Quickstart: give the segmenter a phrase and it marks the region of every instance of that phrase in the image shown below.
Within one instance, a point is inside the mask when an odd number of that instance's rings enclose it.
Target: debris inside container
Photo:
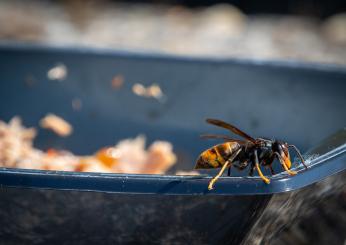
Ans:
[[[81,110],[82,106],[82,100],[78,98],[74,98],[71,103],[73,110],[77,111]]]
[[[133,139],[126,139],[119,141],[116,145],[102,148],[92,155],[82,156],[78,156],[68,151],[63,150],[51,149],[44,151],[33,147],[33,141],[36,135],[36,130],[33,128],[24,128],[19,117],[14,117],[7,123],[0,121],[0,166],[4,167],[17,168],[51,170],[71,171],[94,172],[128,173],[137,174],[163,174],[171,167],[175,164],[177,158],[173,151],[173,145],[166,141],[154,141],[146,150],[146,141],[145,137],[141,135]],[[47,116],[45,119],[45,124],[60,122],[55,115],[49,113],[48,118],[52,119],[47,121]]]
[[[111,83],[111,85],[112,89],[117,90],[119,90],[124,84],[125,80],[123,76],[121,75],[117,75],[113,77]]]
[[[135,95],[148,98],[154,98],[160,101],[163,101],[165,97],[164,93],[162,91],[160,86],[156,84],[153,84],[147,87],[140,83],[137,83],[133,85],[132,90]]]
[[[56,115],[51,113],[48,113],[44,118],[40,120],[40,126],[43,128],[51,130],[60,136],[65,137],[69,136],[72,132],[73,131],[73,127],[67,121]]]
[[[47,75],[48,79],[53,80],[61,81],[65,79],[67,76],[67,68],[64,64],[60,63],[57,64],[57,65],[50,69],[47,73]]]

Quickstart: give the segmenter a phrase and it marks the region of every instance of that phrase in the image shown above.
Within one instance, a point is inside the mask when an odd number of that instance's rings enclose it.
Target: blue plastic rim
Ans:
[[[272,194],[296,190],[317,182],[327,177],[338,173],[346,169],[346,144],[324,155],[318,157],[308,163],[308,170],[300,169],[297,175],[293,176],[289,176],[286,174],[279,174],[271,178],[271,184],[268,185],[264,183],[257,177],[223,177],[217,184],[217,188],[211,191],[206,190],[211,177],[195,176],[175,176],[153,175],[137,175],[115,174],[87,173],[52,171],[29,170],[17,169],[6,169],[2,168],[0,172],[0,184],[4,186],[17,187],[42,188],[68,190],[75,190],[141,194],[187,195],[215,194],[218,195],[243,195]]]

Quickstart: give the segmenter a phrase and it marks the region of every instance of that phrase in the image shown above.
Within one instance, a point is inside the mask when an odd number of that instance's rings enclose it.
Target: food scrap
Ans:
[[[48,71],[47,74],[48,79],[53,80],[61,81],[65,79],[67,76],[67,68],[64,64],[60,63],[59,63]]]
[[[21,121],[19,117],[15,117],[10,120],[8,124],[0,120],[0,164],[5,167],[14,167],[17,163],[18,159],[24,159],[32,154],[32,143],[33,139],[36,135],[36,130],[33,128],[25,128],[21,125]]]
[[[102,148],[93,155],[85,156],[78,156],[67,151],[52,149],[45,151],[40,150],[33,147],[33,141],[36,134],[35,129],[31,128],[26,128],[22,126],[19,117],[14,117],[8,124],[4,122],[0,121],[0,166],[5,167],[50,170],[72,171],[93,172],[145,174],[164,174],[176,161],[176,155],[174,154],[172,145],[168,142],[162,141],[155,141],[146,149],[145,137],[141,135],[133,139],[126,139],[119,142],[116,145]]]
[[[51,114],[47,114],[44,118],[40,120],[40,126],[43,128],[52,130],[54,132],[60,136],[65,137],[69,136],[72,133],[73,129],[71,125],[66,121],[60,117],[56,116],[58,115],[53,114],[49,113]]]
[[[72,104],[71,102],[73,110],[77,111],[81,110],[82,106],[82,102],[81,99],[77,98],[75,98],[72,100]]]
[[[117,90],[121,88],[123,86],[124,82],[125,81],[123,76],[121,75],[116,75],[118,76],[114,76],[112,79],[111,83],[112,89]]]
[[[133,93],[139,96],[150,98],[154,98],[160,100],[164,99],[164,95],[159,85],[155,84],[149,85],[151,86],[145,87],[143,84],[137,83],[133,85],[132,89]]]

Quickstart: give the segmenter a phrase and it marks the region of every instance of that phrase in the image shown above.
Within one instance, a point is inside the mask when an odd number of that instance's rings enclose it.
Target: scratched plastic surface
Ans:
[[[310,168],[306,172],[298,166],[299,174],[291,178],[282,172],[273,177],[271,185],[264,185],[258,178],[240,177],[222,178],[211,193],[207,191],[208,176],[193,177],[54,172],[26,170],[0,169],[0,234],[1,240],[9,244],[27,243],[44,244],[140,243],[209,244],[269,242],[271,237],[263,234],[276,234],[284,224],[303,213],[317,197],[333,193],[333,185],[344,185],[346,159],[342,146],[345,142],[345,131],[339,132],[338,141],[332,141],[333,137],[316,147],[321,140],[344,126],[346,99],[344,95],[346,72],[343,68],[280,62],[258,62],[231,60],[202,60],[172,57],[149,56],[105,51],[56,49],[19,46],[1,46],[0,51],[0,118],[6,120],[15,115],[21,115],[26,126],[34,126],[42,116],[49,112],[57,113],[76,126],[73,136],[63,139],[41,130],[36,145],[43,149],[52,147],[69,149],[78,154],[90,153],[103,146],[113,144],[120,139],[143,133],[147,135],[149,140],[161,139],[171,141],[178,156],[178,163],[171,173],[178,169],[191,170],[198,153],[216,142],[200,141],[198,134],[208,132],[223,132],[204,124],[205,117],[215,117],[229,121],[239,126],[253,136],[274,136],[297,145],[303,151],[314,148],[320,156],[309,162]],[[139,97],[132,93],[131,87],[136,81],[148,85],[158,83],[165,94],[165,102]],[[68,69],[67,79],[60,82],[47,80],[47,71],[57,63],[64,63]],[[110,83],[112,77],[120,74],[125,77],[124,86],[118,90],[111,90]],[[75,98],[80,98],[84,106],[77,112],[72,110],[71,101]],[[25,81],[29,78],[35,80],[34,86],[28,86]],[[316,152],[310,151],[307,156],[315,156]],[[248,174],[234,172],[239,176]],[[283,205],[288,208],[277,209]]]

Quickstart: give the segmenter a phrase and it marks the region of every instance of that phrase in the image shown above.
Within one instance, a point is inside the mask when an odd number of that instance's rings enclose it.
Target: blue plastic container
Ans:
[[[52,147],[68,149],[78,154],[90,154],[103,146],[115,144],[118,140],[142,134],[147,135],[149,142],[158,139],[171,141],[178,156],[178,163],[169,174],[174,173],[177,169],[191,170],[199,153],[216,142],[199,140],[200,133],[221,131],[205,124],[205,118],[212,117],[231,122],[255,137],[262,136],[279,138],[296,145],[303,150],[312,149],[309,154],[320,156],[310,162],[308,171],[298,168],[299,174],[293,177],[280,173],[274,176],[270,185],[266,185],[257,177],[247,177],[247,171],[236,173],[234,177],[222,177],[213,191],[206,190],[212,171],[200,176],[147,175],[84,173],[11,169],[0,169],[0,239],[8,244],[93,244],[136,243],[187,244],[231,244],[267,242],[283,227],[302,214],[316,199],[335,193],[340,185],[344,185],[346,163],[345,148],[345,130],[316,147],[322,139],[345,126],[346,90],[346,72],[344,68],[331,66],[302,64],[294,62],[274,62],[183,58],[125,53],[102,50],[66,49],[2,45],[0,49],[0,119],[8,121],[13,115],[20,115],[26,126],[36,126],[39,120],[48,112],[57,113],[75,126],[73,136],[66,138],[59,138],[48,132],[40,131],[35,146],[45,149]],[[132,86],[138,82],[147,86],[155,83],[160,86],[165,96],[163,100],[150,99],[137,96],[132,91]],[[52,81],[47,78],[47,71],[58,63],[65,64],[69,73],[64,81]],[[125,79],[124,85],[116,90],[111,87],[112,77],[122,75]],[[82,101],[82,109],[76,112],[71,106],[71,101],[76,98]]]

